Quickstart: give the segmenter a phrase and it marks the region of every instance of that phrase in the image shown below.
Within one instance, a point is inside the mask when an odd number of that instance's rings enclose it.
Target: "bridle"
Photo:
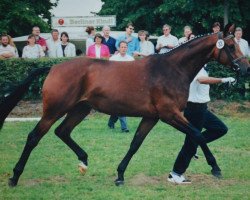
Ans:
[[[246,58],[246,56],[242,56],[238,58],[234,59],[230,53],[230,51],[228,45],[227,46],[225,42],[225,44],[220,50],[219,48],[218,61],[220,60],[222,50],[224,49],[232,65],[232,69],[236,72],[237,72],[237,76],[239,74],[240,70],[240,68],[238,62],[239,61],[244,58]],[[226,41],[224,40],[232,39],[230,38],[235,37],[231,34],[227,36],[227,37],[223,39],[222,32],[218,32],[218,40],[221,40],[219,39]]]

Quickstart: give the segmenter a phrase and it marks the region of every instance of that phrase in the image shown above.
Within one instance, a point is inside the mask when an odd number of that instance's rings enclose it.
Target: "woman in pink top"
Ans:
[[[110,56],[110,54],[108,46],[107,46],[103,44],[102,45],[103,38],[101,34],[97,33],[94,38],[94,42],[95,42],[93,45],[89,46],[87,53],[87,56],[93,58],[109,58]]]

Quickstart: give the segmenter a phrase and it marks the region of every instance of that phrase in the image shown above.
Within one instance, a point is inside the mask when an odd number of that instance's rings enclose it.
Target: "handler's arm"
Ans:
[[[231,77],[225,78],[220,78],[210,77],[206,77],[200,76],[202,77],[197,78],[197,81],[201,84],[212,84],[223,83],[230,82],[228,83],[232,83],[236,80],[235,79]]]

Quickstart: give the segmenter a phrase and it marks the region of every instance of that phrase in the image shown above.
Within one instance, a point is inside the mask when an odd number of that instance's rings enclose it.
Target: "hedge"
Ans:
[[[53,59],[49,58],[31,59],[26,59],[16,58],[14,59],[0,60],[0,99],[1,99],[6,95],[20,82],[25,78],[26,78],[29,73],[32,69],[44,67],[48,67],[62,62],[68,59],[69,58],[57,58]],[[41,98],[41,89],[46,75],[40,77],[32,83],[25,97],[25,99],[37,99]]]
[[[69,58],[58,58],[54,59],[48,58],[43,58],[41,59],[16,59],[0,60],[0,99],[4,98],[4,96],[10,92],[19,82],[25,78],[32,69],[36,68],[52,66],[55,64],[61,63]],[[221,84],[211,85],[211,96],[213,99],[236,100],[250,100],[250,94],[249,89],[250,77],[241,77],[237,85],[231,86],[225,84]],[[221,65],[216,62],[212,62],[208,63],[210,76],[219,77],[226,77],[230,76],[235,77],[235,73],[228,68]],[[46,75],[34,81],[30,87],[25,99],[37,99],[41,98],[41,88]]]
[[[250,80],[250,76],[246,77],[247,76],[244,77],[240,76],[238,82],[234,85],[226,83],[228,84],[216,84],[210,85],[211,89],[210,92],[211,99],[235,100],[250,100],[250,92],[249,88]],[[213,62],[208,63],[208,66],[209,76],[214,77],[232,77],[236,78],[236,73],[229,68],[231,67],[227,67],[222,65],[215,61]]]

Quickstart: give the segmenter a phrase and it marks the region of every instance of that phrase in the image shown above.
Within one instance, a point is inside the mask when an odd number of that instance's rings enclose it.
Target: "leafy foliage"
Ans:
[[[211,26],[216,20],[223,24],[224,14],[224,3],[227,2],[229,10],[229,21],[236,23],[239,26],[246,28],[245,32],[249,32],[250,20],[250,5],[248,0],[226,0],[228,1],[216,0],[209,1],[201,0],[178,0],[174,1],[166,0],[157,0],[153,1],[149,0],[118,1],[114,0],[102,0],[103,4],[101,11],[98,13],[101,15],[110,15],[112,14],[117,16],[117,29],[122,31],[128,22],[133,22],[137,31],[142,29],[150,31],[151,34],[162,34],[161,27],[167,23],[173,27],[173,34],[179,37],[181,37],[184,25],[191,25],[193,28],[196,34],[211,32]]]
[[[240,76],[238,81],[236,84],[232,85],[228,84],[229,83],[223,84],[216,84],[210,85],[211,89],[210,96],[215,99],[236,100],[250,100],[250,93],[249,88],[247,89],[246,85],[249,85],[250,81],[250,77],[244,77]],[[216,62],[209,62],[208,65],[209,71],[209,75],[213,77],[236,77],[236,74],[230,69],[221,65]]]
[[[39,26],[43,32],[50,30],[51,16],[51,9],[57,5],[58,0],[53,3],[49,0],[15,0],[11,1],[7,0],[1,0],[0,7],[0,19],[1,17],[0,26],[0,33],[5,32],[15,37],[17,36],[26,35],[31,32],[32,26]]]
[[[46,58],[38,59],[16,59],[0,60],[0,99],[1,99],[7,94],[19,83],[24,79],[26,78],[28,74],[32,69],[37,68],[52,66],[56,64],[60,63],[68,59],[69,58],[58,58],[56,59]],[[32,83],[26,96],[26,99],[34,99],[41,98],[41,88],[45,79],[46,75],[44,75],[36,80]]]

